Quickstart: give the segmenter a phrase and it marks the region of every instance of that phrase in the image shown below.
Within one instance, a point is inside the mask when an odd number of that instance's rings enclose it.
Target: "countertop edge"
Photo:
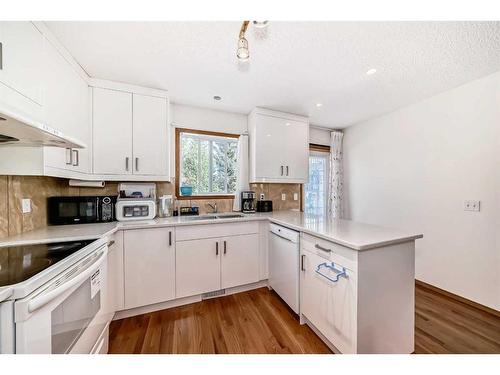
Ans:
[[[295,224],[292,224],[282,220],[274,218],[268,218],[270,222],[272,222],[294,230],[314,236],[337,244],[355,250],[359,251],[370,250],[391,245],[414,241],[417,239],[423,238],[423,234],[413,235],[406,235],[402,237],[390,240],[377,242],[366,245],[358,245],[350,243],[345,241],[339,240],[333,237],[316,232],[312,230],[307,229]]]
[[[119,231],[136,230],[142,229],[199,225],[220,224],[241,222],[268,221],[313,236],[326,240],[357,251],[369,250],[397,244],[414,241],[417,239],[424,238],[422,234],[409,235],[403,234],[399,237],[393,238],[388,240],[365,244],[349,242],[305,228],[301,226],[287,221],[283,219],[266,216],[246,216],[239,218],[217,219],[200,221],[168,222],[167,220],[158,222],[154,220],[146,222],[138,222],[130,223],[116,222],[113,227],[108,230],[101,233],[93,233],[79,235],[72,234],[42,238],[43,239],[10,240],[0,241],[0,248],[12,246],[19,246],[41,244],[53,242],[74,241],[97,239],[109,236]]]

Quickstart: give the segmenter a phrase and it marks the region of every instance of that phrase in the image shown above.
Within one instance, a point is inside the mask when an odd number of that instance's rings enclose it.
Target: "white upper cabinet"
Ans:
[[[92,117],[93,139],[93,170],[95,174],[124,175],[128,175],[132,173],[132,94],[127,92],[98,88],[92,88],[92,106],[93,110]]]
[[[0,22],[0,41],[2,45],[0,77],[0,82],[34,102],[41,105],[42,103],[42,97],[43,47],[44,39],[42,35],[31,22],[10,22]]]
[[[56,49],[47,39],[44,48],[43,100],[44,104],[43,108],[44,120],[48,125],[85,144],[87,148],[81,149],[64,149],[48,147],[44,150],[46,167],[51,167],[84,173],[89,173],[91,169],[91,134],[89,104],[89,89],[86,81],[76,72],[74,68]]]
[[[167,174],[168,162],[168,148],[166,142],[168,141],[167,102],[164,98],[135,94],[133,96],[133,155],[134,159],[133,172],[136,175],[162,175]]]
[[[166,96],[163,97],[134,92],[130,85],[124,85],[122,89],[119,84],[110,83],[113,87],[92,87],[93,168],[94,174],[110,180],[146,180],[169,181],[169,143],[168,120],[168,100]]]
[[[249,116],[250,154],[250,182],[306,183],[308,178],[308,140],[309,124],[307,118],[286,113],[257,108]]]

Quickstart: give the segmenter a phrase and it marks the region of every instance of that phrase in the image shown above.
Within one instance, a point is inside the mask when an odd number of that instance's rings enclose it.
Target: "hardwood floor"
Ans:
[[[415,331],[415,353],[433,353],[437,354],[454,353],[466,354],[479,353],[500,353],[500,317],[443,294],[421,284],[416,284]]]
[[[274,292],[270,292],[266,287],[255,290],[192,304],[115,321],[111,323],[109,353],[287,353],[330,353],[329,349],[308,327],[299,325],[298,318],[284,304]],[[500,353],[500,317],[494,315],[423,286],[416,284],[415,341],[415,353]]]
[[[255,290],[208,300],[188,305],[141,315],[112,322],[110,330],[110,340],[109,353],[187,353],[212,354],[216,353],[237,354],[250,353],[255,354],[278,353],[286,354],[305,353],[331,353],[328,348],[308,327],[299,325],[298,319],[279,298],[274,292],[270,292],[266,287]]]

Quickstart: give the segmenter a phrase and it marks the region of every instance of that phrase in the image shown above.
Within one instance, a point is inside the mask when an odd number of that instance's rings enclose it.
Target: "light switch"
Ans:
[[[467,200],[465,201],[464,202],[464,210],[467,211],[472,211],[479,212],[480,210],[480,201],[476,200]]]
[[[283,193],[281,195],[281,200],[284,201],[286,200],[286,195],[287,194]]]
[[[294,201],[297,201],[298,199],[298,193],[294,193],[293,197]]]
[[[31,211],[31,199],[27,198],[28,199],[22,199],[22,213],[30,213]]]

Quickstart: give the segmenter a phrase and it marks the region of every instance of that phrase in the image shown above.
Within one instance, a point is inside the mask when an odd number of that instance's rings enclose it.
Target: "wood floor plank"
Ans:
[[[234,354],[238,353],[259,354],[272,354],[331,353],[327,346],[319,339],[309,327],[299,324],[298,318],[276,294],[266,288],[261,288],[250,291],[208,300],[188,305],[137,316],[111,322],[109,353],[161,353]],[[420,354],[433,353],[437,354],[460,353],[500,353],[500,317],[440,293],[417,283],[415,297],[415,353]]]

